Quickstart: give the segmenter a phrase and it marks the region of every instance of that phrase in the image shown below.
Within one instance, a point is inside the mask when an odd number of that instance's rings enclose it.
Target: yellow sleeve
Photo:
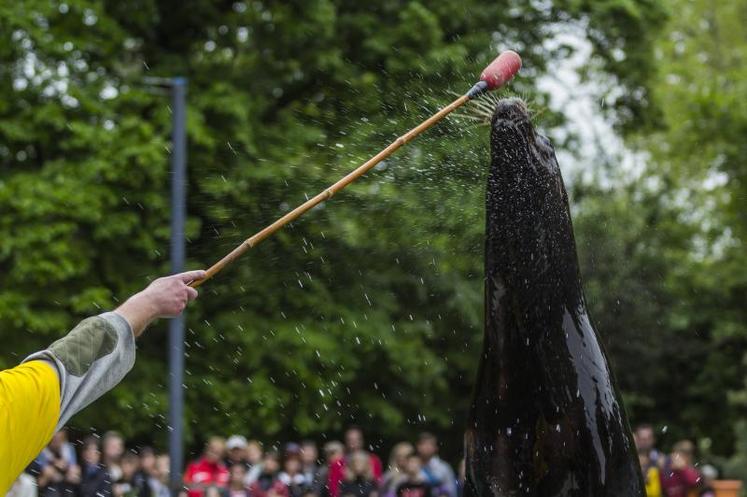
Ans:
[[[5,495],[16,478],[41,451],[52,437],[60,412],[60,384],[55,367],[44,361],[31,361],[5,371],[0,371],[0,496]]]

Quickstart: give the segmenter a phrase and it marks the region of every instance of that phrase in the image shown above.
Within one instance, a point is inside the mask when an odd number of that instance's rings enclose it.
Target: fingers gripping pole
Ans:
[[[478,97],[485,92],[499,87],[506,83],[517,73],[521,66],[521,60],[515,52],[507,51],[498,56],[483,72],[481,79],[467,94],[461,96],[394,141],[367,161],[326,189],[297,207],[247,239],[208,269],[203,279],[193,281],[189,285],[194,288],[198,287],[211,278],[246,252],[287,224],[293,221],[317,205],[329,199],[341,190],[359,178],[382,161],[392,155],[395,151],[415,138],[471,99]]]

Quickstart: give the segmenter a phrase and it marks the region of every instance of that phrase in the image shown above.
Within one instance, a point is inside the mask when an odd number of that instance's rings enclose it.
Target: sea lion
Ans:
[[[587,311],[580,276],[567,196],[555,153],[549,140],[535,131],[525,105],[519,98],[498,101],[491,120],[491,165],[486,192],[485,305],[484,345],[465,441],[467,481],[466,497],[645,497],[645,490],[626,414],[607,359]]]

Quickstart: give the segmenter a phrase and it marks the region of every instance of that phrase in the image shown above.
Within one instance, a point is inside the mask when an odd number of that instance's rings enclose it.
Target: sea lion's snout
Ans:
[[[494,160],[504,163],[504,167],[516,171],[543,167],[552,176],[556,176],[559,170],[555,156],[554,148],[549,140],[535,130],[531,120],[527,104],[520,98],[513,97],[499,100],[495,106],[492,118],[492,149]],[[524,180],[530,179],[526,176]]]
[[[511,97],[513,98],[500,99],[496,105],[493,116],[494,122],[507,121],[507,122],[516,123],[528,121],[529,115],[526,103],[521,98]]]
[[[504,142],[504,146],[518,147],[522,143],[526,144],[534,142],[535,138],[535,133],[529,116],[529,112],[526,103],[520,98],[513,97],[499,100],[496,104],[493,112],[491,125],[493,132],[493,139],[499,141]]]

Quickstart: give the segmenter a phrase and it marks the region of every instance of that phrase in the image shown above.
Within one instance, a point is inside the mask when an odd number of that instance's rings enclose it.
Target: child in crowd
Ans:
[[[120,466],[122,457],[125,451],[125,446],[124,439],[117,431],[109,431],[104,434],[101,442],[102,458],[102,462],[110,476],[112,482],[118,481],[122,476],[122,470]]]
[[[422,461],[419,455],[413,453],[408,455],[405,464],[405,479],[396,487],[396,497],[432,497],[431,486],[424,480],[422,469]]]
[[[408,457],[415,452],[414,446],[408,442],[400,442],[394,446],[390,454],[388,470],[383,474],[380,491],[383,497],[395,497],[397,488],[400,484],[406,480],[406,465]]]
[[[675,444],[671,455],[668,459],[661,473],[661,483],[664,497],[689,497],[690,492],[697,490],[701,477],[697,469],[693,466],[694,456],[694,444],[686,439]]]
[[[171,497],[171,494],[169,486],[170,468],[170,457],[166,454],[161,454],[156,457],[155,466],[155,477],[151,482],[153,490],[153,497]]]
[[[80,493],[81,497],[91,497],[99,495],[112,495],[112,489],[111,478],[101,462],[101,453],[99,449],[99,439],[93,436],[90,436],[84,439],[83,446],[81,452],[81,482]]]
[[[140,458],[135,454],[131,452],[127,452],[122,457],[120,466],[122,474],[120,478],[113,486],[113,493],[114,497],[151,497],[151,491],[147,481],[147,476],[140,469]]]
[[[289,444],[286,448],[286,454],[284,464],[284,471],[279,474],[279,480],[288,487],[290,497],[302,497],[308,485],[305,476],[302,472],[302,464],[300,456],[300,447],[296,444]]]
[[[349,455],[347,465],[345,469],[345,478],[340,485],[339,492],[340,497],[378,497],[377,486],[374,477],[370,454],[364,451],[360,450]]]
[[[207,497],[206,492],[210,487],[226,488],[229,480],[229,473],[222,460],[225,453],[225,441],[220,437],[211,437],[206,444],[201,457],[197,460],[188,465],[184,475],[184,483],[188,490],[188,497]]]
[[[242,462],[236,462],[230,466],[229,471],[230,472],[229,479],[229,484],[227,493],[227,497],[250,497],[250,493],[249,490],[245,484],[247,469],[246,464]]]
[[[258,440],[250,440],[247,442],[246,453],[246,457],[248,465],[248,470],[245,483],[249,486],[254,483],[262,472],[262,460],[264,456],[262,445]]]
[[[289,497],[288,487],[279,479],[280,465],[279,456],[277,452],[273,450],[268,450],[264,455],[262,463],[262,470],[256,481],[250,486],[251,497]]]
[[[329,497],[338,497],[341,483],[345,476],[345,468],[344,445],[338,441],[331,441],[324,445],[324,450],[327,463],[326,472],[326,480],[327,482],[325,490]]]

